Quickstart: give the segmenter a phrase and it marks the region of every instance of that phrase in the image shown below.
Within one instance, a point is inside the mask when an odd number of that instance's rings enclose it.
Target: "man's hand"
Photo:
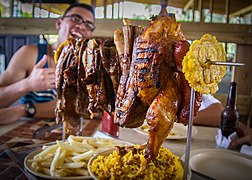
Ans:
[[[246,126],[242,123],[239,122],[238,127],[237,133],[239,138],[232,141],[230,145],[230,148],[234,149],[243,144],[250,143],[248,144],[252,144],[252,129]]]
[[[3,124],[7,124],[12,123],[16,121],[22,117],[26,115],[25,106],[26,105],[20,105],[16,106],[12,106],[5,108],[1,108],[0,111],[0,125]]]
[[[41,91],[55,88],[55,68],[50,68],[52,67],[47,68],[43,68],[43,67],[46,63],[48,60],[48,56],[46,55],[44,55],[42,59],[35,65],[31,73],[27,79],[28,83],[27,82],[29,91]]]

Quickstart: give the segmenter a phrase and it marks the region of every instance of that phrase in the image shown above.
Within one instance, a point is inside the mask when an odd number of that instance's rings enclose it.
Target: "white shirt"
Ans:
[[[201,108],[200,106],[199,111],[206,109],[206,108],[215,103],[221,103],[220,101],[210,94],[207,95],[203,94],[202,97]]]

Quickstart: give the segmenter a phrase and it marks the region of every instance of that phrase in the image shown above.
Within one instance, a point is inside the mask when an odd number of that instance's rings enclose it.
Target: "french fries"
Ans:
[[[91,157],[96,154],[114,147],[117,145],[125,145],[125,143],[120,143],[112,139],[108,139],[88,137],[76,136],[70,135],[65,142],[60,141],[56,141],[56,144],[48,146],[43,146],[41,152],[37,154],[32,158],[27,160],[29,164],[30,162],[31,167],[34,171],[42,173],[51,176],[61,177],[72,176],[89,176],[88,172],[87,167],[88,162]]]

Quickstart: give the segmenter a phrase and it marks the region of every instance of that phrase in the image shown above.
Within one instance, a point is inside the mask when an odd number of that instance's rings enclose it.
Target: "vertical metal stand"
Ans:
[[[82,115],[80,118],[80,124],[78,132],[74,135],[79,136],[83,135],[82,134],[83,129],[83,125],[84,119]],[[65,121],[63,121],[62,126],[62,141],[65,141],[66,139],[66,134]]]
[[[195,94],[194,88],[191,88],[190,105],[190,114],[188,126],[187,133],[187,141],[185,154],[184,169],[184,173],[183,180],[187,180],[188,169],[190,153],[191,136],[193,122],[194,110]]]
[[[79,131],[77,135],[80,136],[82,135],[83,127],[83,123],[84,119],[82,115],[80,118],[80,124]]]
[[[65,141],[66,134],[65,123],[63,120],[62,127],[62,141]]]

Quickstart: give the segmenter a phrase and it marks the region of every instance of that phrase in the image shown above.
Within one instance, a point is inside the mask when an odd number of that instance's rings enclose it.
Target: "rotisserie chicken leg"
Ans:
[[[176,80],[175,74],[174,72],[170,70],[171,71],[166,73],[170,78],[165,87],[162,88],[151,104],[147,112],[146,116],[146,120],[149,126],[149,137],[147,145],[146,153],[146,157],[149,159],[153,159],[154,158],[158,155],[159,149],[163,142],[166,138],[171,130],[176,119],[176,115],[178,111],[181,102],[181,94],[179,90],[178,83]]]

